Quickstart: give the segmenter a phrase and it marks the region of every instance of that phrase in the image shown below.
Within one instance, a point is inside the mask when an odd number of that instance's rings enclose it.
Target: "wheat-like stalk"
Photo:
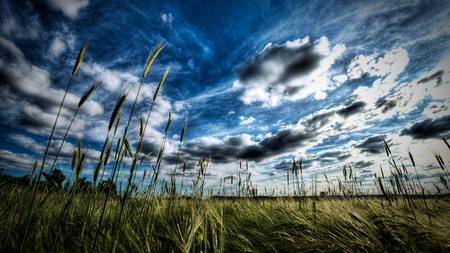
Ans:
[[[102,82],[97,82],[97,80],[87,89],[82,97],[79,102],[76,110],[68,127],[56,155],[49,174],[50,175],[52,174],[54,166],[55,166],[56,162],[61,150],[65,140],[67,136],[72,124],[79,110],[82,106],[84,103],[89,97],[98,87]]]
[[[143,74],[143,78],[145,78],[150,67],[156,57],[165,46],[167,44],[163,44],[162,40],[160,43],[155,46],[149,54],[146,64],[144,68]]]
[[[77,71],[83,59],[87,49],[89,42],[85,41],[78,55],[72,74],[72,76],[68,84],[62,100],[55,120],[49,139],[42,163],[41,170],[40,168],[39,176],[36,189],[34,193],[26,225],[23,240],[20,249],[22,251],[28,237],[29,227],[34,207],[36,203],[35,202],[37,193],[42,176],[46,160],[52,139],[56,126],[57,122],[67,94],[71,83],[72,83],[73,78]]]
[[[131,90],[131,88],[127,91],[122,93],[117,101],[112,113],[109,124],[108,128],[108,132],[110,131],[119,112],[128,95]],[[119,118],[119,122],[121,117],[121,115]],[[117,128],[116,126],[116,130],[117,132]],[[118,122],[117,125],[119,124]]]

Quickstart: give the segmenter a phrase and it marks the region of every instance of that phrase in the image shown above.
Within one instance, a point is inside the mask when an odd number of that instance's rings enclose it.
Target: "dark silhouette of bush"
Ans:
[[[111,197],[115,197],[118,195],[117,188],[116,184],[114,183],[112,179],[107,179],[109,180],[104,180],[98,183],[98,193],[106,196],[110,190],[111,189],[110,195]]]
[[[44,172],[43,171],[43,176],[44,176],[47,182],[47,186],[51,192],[52,191],[58,190],[60,191],[63,189],[62,184],[65,181],[66,177],[63,172],[59,169],[55,168],[51,173],[50,175]]]

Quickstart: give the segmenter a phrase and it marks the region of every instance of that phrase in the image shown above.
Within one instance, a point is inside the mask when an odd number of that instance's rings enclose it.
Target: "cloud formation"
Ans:
[[[173,17],[171,13],[166,13],[168,14],[162,13],[160,16],[163,23],[165,25],[171,28],[172,28],[172,23]]]
[[[30,156],[31,155],[14,153],[6,150],[0,150],[0,167],[3,168],[13,170],[23,170],[23,171],[31,169],[35,161],[34,157]]]
[[[225,137],[221,140],[217,138],[208,137],[204,137],[196,139],[187,144],[185,149],[187,154],[197,157],[204,155],[212,154],[212,160],[217,163],[228,163],[234,161],[236,152],[239,152],[239,157],[251,161],[259,162],[268,161],[280,156],[297,153],[299,149],[306,149],[315,145],[320,142],[325,138],[346,131],[352,131],[360,127],[353,124],[360,124],[351,120],[345,120],[345,117],[358,117],[359,110],[355,111],[354,107],[360,107],[352,104],[348,106],[340,106],[335,108],[318,111],[299,120],[297,124],[284,126],[278,130],[275,134],[269,133],[257,137],[258,143],[252,140],[253,136],[245,134]],[[324,162],[327,154],[322,154]],[[336,152],[332,154],[340,159]]]
[[[385,152],[385,147],[383,142],[380,136],[372,136],[360,141],[359,141],[352,147],[359,149],[361,153],[372,154],[377,154]]]
[[[251,117],[245,118],[247,117],[241,116],[238,118],[242,121],[238,124],[241,125],[245,125],[250,124],[255,121],[255,118]]]
[[[51,88],[51,81],[49,72],[39,68],[30,63],[25,57],[21,50],[16,47],[15,44],[10,41],[0,37],[0,47],[3,53],[0,62],[0,93],[4,100],[0,103],[0,107],[4,109],[9,108],[9,110],[3,110],[1,113],[3,117],[8,117],[11,121],[7,123],[17,123],[18,125],[34,131],[39,134],[43,134],[51,129],[50,122],[54,122],[64,91]],[[80,97],[68,92],[57,128],[66,127],[69,123],[63,118],[66,116],[72,116],[77,107]],[[103,113],[103,109],[100,104],[89,99],[79,111],[90,116],[98,115]],[[84,124],[82,120],[75,124]],[[4,61],[5,57],[9,62]]]
[[[440,138],[441,135],[446,135],[450,132],[450,128],[448,127],[450,123],[450,114],[442,117],[434,119],[429,118],[415,123],[401,130],[399,134],[401,136],[406,135],[410,136],[414,139]]]
[[[242,87],[246,89],[240,98],[245,104],[251,104],[255,102],[263,102],[263,107],[270,107],[279,105],[284,100],[297,100],[308,96],[314,94],[316,99],[322,99],[327,95],[323,92],[332,88],[327,72],[337,57],[341,55],[345,50],[345,46],[340,44],[331,48],[327,38],[323,37],[311,43],[308,36],[303,39],[299,39],[292,41],[288,41],[284,44],[280,45],[274,45],[270,43],[258,54],[250,58],[235,68],[238,79],[234,84],[235,90]]]
[[[89,4],[89,0],[48,0],[48,3],[54,8],[62,11],[64,14],[73,19],[78,15],[78,12]]]

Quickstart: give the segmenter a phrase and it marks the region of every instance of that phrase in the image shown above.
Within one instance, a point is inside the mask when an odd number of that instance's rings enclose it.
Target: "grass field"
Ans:
[[[121,223],[117,223],[121,207],[120,200],[116,199],[108,202],[104,219],[100,227],[99,221],[105,197],[99,196],[89,205],[89,197],[81,195],[75,197],[69,207],[64,210],[66,196],[61,192],[41,196],[46,200],[42,206],[38,206],[33,219],[33,226],[22,252],[76,252],[78,247],[78,252],[111,252],[114,245],[116,252],[328,252],[448,252],[450,248],[450,196],[427,196],[428,212],[421,197],[411,199],[416,219],[411,212],[405,197],[399,196],[391,199],[391,204],[382,196],[372,196],[360,197],[340,196],[268,198],[183,198],[173,199],[154,197],[130,199],[125,207]],[[19,252],[26,224],[26,216],[33,193],[26,188],[16,188],[7,190],[3,188],[0,195],[0,216],[1,252]],[[99,231],[98,241],[93,249],[97,231]]]

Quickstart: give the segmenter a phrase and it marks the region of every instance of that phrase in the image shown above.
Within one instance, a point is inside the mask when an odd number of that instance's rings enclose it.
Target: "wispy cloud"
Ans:
[[[172,28],[173,15],[170,13],[161,13],[160,16],[163,23],[165,25],[171,28]]]
[[[246,118],[243,116],[241,116],[238,118],[242,121],[238,124],[241,125],[245,125],[250,124],[255,121],[255,118],[251,117]]]

